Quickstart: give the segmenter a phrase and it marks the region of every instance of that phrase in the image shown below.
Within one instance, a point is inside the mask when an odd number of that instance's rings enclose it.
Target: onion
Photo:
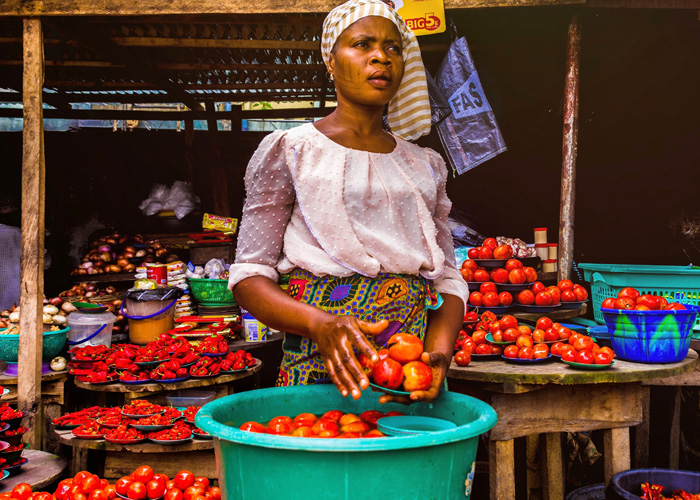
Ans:
[[[65,370],[67,366],[67,362],[65,358],[60,356],[56,357],[51,360],[50,365],[51,370],[56,371],[61,371]]]
[[[59,311],[59,309],[55,306],[50,304],[43,306],[43,313],[45,314],[52,315],[56,315]]]
[[[117,317],[116,322],[124,321],[126,319],[124,315],[118,314]]]
[[[76,295],[81,296],[85,294],[86,290],[83,286],[76,286],[73,291],[74,291]]]
[[[122,256],[124,258],[129,259],[134,258],[134,253],[130,252],[124,252]]]
[[[87,298],[90,298],[96,295],[97,294],[93,291],[88,291],[83,295]]]
[[[50,303],[55,306],[60,306],[63,302],[63,300],[62,299],[58,297],[55,297],[49,300]]]
[[[2,310],[4,311],[0,311],[0,317],[9,317],[10,313],[10,311],[8,310]]]
[[[43,304],[45,305],[49,304],[49,300],[45,297],[43,299]]]
[[[123,271],[128,273],[132,273],[135,272],[136,268],[135,264],[130,263],[126,266],[124,266]]]
[[[68,302],[64,302],[61,307],[61,308],[64,312],[69,313],[76,311],[77,311],[77,309],[72,303]]]
[[[116,265],[110,265],[107,270],[111,273],[120,273],[122,272],[122,268],[120,266]]]
[[[116,307],[120,307],[122,303],[122,300],[118,299],[116,299],[112,301],[111,304],[112,305]]]
[[[110,237],[105,239],[105,242],[110,244],[114,244],[116,243],[116,239],[114,237]]]
[[[144,249],[139,249],[139,250],[135,252],[134,256],[138,258],[139,258],[143,257],[147,255],[147,251]]]
[[[85,290],[88,291],[95,291],[97,287],[93,284],[86,284],[85,286]]]
[[[42,320],[44,324],[51,324],[53,321],[53,317],[49,314],[44,313],[42,316]]]
[[[158,248],[155,253],[156,257],[161,257],[168,254],[168,250],[165,248]]]
[[[117,265],[123,268],[124,267],[130,263],[128,259],[125,258],[121,258],[116,261],[116,263]]]
[[[15,323],[20,321],[20,315],[19,311],[15,311],[10,314],[9,317],[10,322],[11,322]]]
[[[110,262],[112,259],[112,254],[109,252],[102,252],[101,254],[100,252],[99,258],[105,262]]]
[[[135,247],[131,246],[127,246],[125,247],[124,248],[124,252],[129,252],[133,253],[137,251],[136,250]]]
[[[160,241],[156,240],[155,240],[149,245],[154,249],[159,249],[163,247],[162,243]]]
[[[80,268],[87,269],[93,267],[93,263],[90,261],[86,261],[88,262],[83,262],[80,266]]]
[[[113,294],[116,292],[116,288],[112,286],[108,286],[105,288],[105,292],[108,294]]]
[[[57,314],[52,317],[54,325],[55,324],[60,325],[64,325],[67,323],[67,319],[64,315]]]
[[[102,253],[107,252],[111,252],[111,247],[108,245],[102,245],[97,248],[98,252]]]
[[[143,262],[150,263],[154,262],[155,260],[154,256],[152,255],[147,255],[146,257],[145,255]]]

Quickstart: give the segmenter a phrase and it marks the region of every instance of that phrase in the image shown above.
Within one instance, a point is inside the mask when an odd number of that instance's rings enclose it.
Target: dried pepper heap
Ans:
[[[647,483],[642,483],[641,486],[642,493],[641,500],[700,500],[700,493],[696,494],[691,494],[681,490],[675,490],[670,498],[661,494],[665,488],[664,486]]]

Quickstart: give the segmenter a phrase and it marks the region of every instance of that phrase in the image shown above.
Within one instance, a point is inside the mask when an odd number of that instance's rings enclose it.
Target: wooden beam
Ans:
[[[23,76],[23,123],[21,268],[20,273],[21,292],[20,301],[20,339],[18,371],[18,406],[25,414],[24,424],[30,429],[24,438],[34,448],[41,446],[41,430],[43,426],[41,418],[41,370],[43,335],[42,311],[43,307],[44,269],[45,193],[45,172],[42,105],[43,61],[42,27],[40,19],[24,19],[23,24],[23,55],[24,59]]]
[[[181,0],[138,2],[130,0],[4,0],[0,4],[0,15],[15,16],[119,16],[170,15],[255,14],[282,14],[327,13],[339,3],[333,0],[273,0],[252,3],[248,0]],[[586,0],[445,0],[445,9],[454,9],[502,7],[542,6],[583,4]]]
[[[181,111],[123,110],[82,110],[78,109],[60,110],[53,110],[47,109],[43,110],[43,118],[48,119],[101,120],[162,120],[171,121],[194,120],[236,120],[240,123],[240,119],[269,119],[323,117],[329,114],[334,108],[312,108],[286,109],[273,110],[251,110],[241,111],[237,110],[229,112],[221,111]],[[0,117],[18,118],[23,116],[22,109],[0,108]]]
[[[89,89],[94,90],[163,90],[163,86],[155,83],[147,82],[124,82],[116,81],[110,82],[88,81],[56,81],[48,80],[45,84],[45,88],[57,88],[64,91]],[[275,89],[290,90],[292,89],[311,90],[325,87],[324,83],[295,83],[275,82],[273,83],[243,84],[230,83],[190,84],[183,84],[179,87],[186,90],[256,90]],[[191,95],[188,99],[198,99],[198,95]],[[261,100],[266,96],[260,93]]]
[[[593,8],[624,8],[647,9],[653,8],[674,9],[700,9],[700,0],[587,0],[586,6]]]
[[[52,96],[60,95],[62,102],[69,103],[176,103],[180,102],[177,97],[164,93],[133,93],[129,94],[121,93],[104,93],[98,92],[57,94],[44,92],[44,103],[50,103]],[[270,92],[263,95],[216,93],[200,93],[194,94],[198,101],[212,100],[222,102],[261,101],[259,100],[270,101],[274,100],[297,101],[303,100],[291,92],[284,93]],[[22,93],[0,92],[0,102],[22,102]],[[303,101],[316,101],[320,99],[318,94]],[[332,93],[328,95],[323,94],[326,98],[333,97]]]
[[[578,15],[574,15],[569,24],[567,43],[567,70],[565,82],[565,98],[562,155],[561,190],[559,236],[559,249],[558,280],[569,279],[571,275],[573,262],[574,228],[575,196],[577,149],[578,133],[578,113],[579,105],[581,26]]]
[[[320,41],[263,40],[214,39],[145,37],[112,37],[111,39],[115,44],[125,47],[142,47],[195,48],[230,49],[259,50],[304,50],[315,51],[320,50]]]

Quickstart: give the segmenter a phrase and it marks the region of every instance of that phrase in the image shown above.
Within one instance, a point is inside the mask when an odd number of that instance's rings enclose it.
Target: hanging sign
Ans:
[[[417,36],[441,33],[446,30],[444,6],[443,0],[390,0],[394,7],[414,33]]]

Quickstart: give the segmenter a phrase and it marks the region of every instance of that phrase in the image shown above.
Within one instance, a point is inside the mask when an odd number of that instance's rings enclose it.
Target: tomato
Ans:
[[[552,304],[555,305],[560,303],[561,295],[561,291],[555,286],[551,286],[547,287],[547,291],[549,291],[552,296]]]
[[[518,353],[518,358],[521,359],[533,359],[534,354],[533,353],[533,348],[531,347],[521,347]]]
[[[100,479],[100,489],[105,490],[109,485],[109,481],[106,479]]]
[[[205,494],[205,490],[202,486],[195,485],[188,487],[184,492],[184,500],[192,500],[193,497],[199,495],[203,495]]]
[[[423,343],[419,337],[406,333],[397,333],[391,336],[387,344],[389,351],[389,356],[396,361],[402,364],[405,364],[412,361],[418,360],[423,352]]]
[[[283,421],[283,422],[272,423],[267,426],[264,433],[275,435],[283,435],[290,434],[293,428],[290,422]]]
[[[553,322],[549,317],[543,316],[538,319],[536,323],[536,327],[537,329],[541,329],[546,331],[547,329],[552,327],[553,323]]]
[[[180,489],[176,488],[172,488],[172,489],[167,490],[165,495],[164,500],[184,500],[184,495],[182,491]]]
[[[470,248],[467,253],[469,259],[478,259],[479,257],[479,252],[478,247],[476,248]]]
[[[508,281],[512,284],[521,284],[526,282],[526,275],[522,269],[517,268],[510,271],[508,277]]]
[[[88,497],[88,500],[109,500],[109,498],[106,492],[102,489],[96,489],[92,491]]]
[[[513,254],[512,246],[505,244],[497,246],[494,250],[494,259],[510,259]]]
[[[676,303],[669,303],[665,308],[665,310],[685,310],[687,309],[684,304]]]
[[[300,425],[297,427],[295,427],[290,436],[297,437],[311,437],[315,436],[315,435],[312,429],[309,425]]]
[[[583,351],[579,351],[576,355],[576,362],[584,364],[593,364],[594,362],[594,356],[590,351],[584,350]]]
[[[577,358],[577,351],[572,347],[568,348],[563,348],[561,352],[561,357],[563,361],[576,362]]]
[[[502,268],[498,268],[491,271],[490,275],[492,282],[504,284],[508,282],[508,271]]]
[[[122,496],[127,496],[128,489],[129,485],[133,482],[130,476],[124,476],[117,481],[115,485],[116,493]]]
[[[497,292],[497,288],[496,284],[490,281],[486,281],[488,282],[484,282],[480,285],[479,290],[482,294],[490,293],[491,292]]]
[[[145,484],[139,481],[133,481],[129,486],[127,492],[127,497],[131,500],[144,500],[147,496],[147,492]]]
[[[503,355],[508,358],[517,358],[519,350],[518,346],[514,345],[507,345],[504,350]]]
[[[165,494],[166,490],[165,486],[162,482],[154,480],[150,480],[146,485],[147,497],[149,499],[157,499],[161,497]]]
[[[157,481],[161,483],[165,486],[166,486],[169,480],[168,476],[167,475],[158,473],[159,474],[154,474],[152,480]]]
[[[461,350],[463,350],[472,354],[476,352],[476,348],[477,346],[472,339],[468,338],[469,339],[466,339],[462,346]]]
[[[277,416],[272,419],[268,422],[268,426],[273,426],[282,423],[288,424],[292,425],[292,421],[291,417],[287,416]]]
[[[518,320],[512,315],[504,315],[499,322],[499,328],[504,331],[510,328],[518,328]]]
[[[474,280],[478,282],[486,282],[490,280],[490,276],[488,272],[484,269],[478,269],[473,273],[474,275]]]
[[[78,492],[77,492],[70,497],[70,500],[88,500],[88,498],[85,494]]]
[[[482,244],[482,247],[487,247],[492,249],[493,251],[498,245],[497,241],[495,238],[489,237],[490,238],[486,238]]]
[[[486,307],[497,307],[499,304],[499,297],[497,293],[495,292],[491,292],[484,294],[482,298],[483,306]]]
[[[81,484],[83,480],[86,477],[91,475],[91,473],[86,471],[79,471],[73,478],[73,482],[76,484]]]
[[[462,269],[468,269],[472,271],[472,273],[477,270],[479,266],[478,265],[472,258],[471,258],[464,260],[461,266]]]
[[[388,358],[378,361],[372,372],[372,378],[375,384],[390,389],[396,389],[401,385],[403,378],[403,372],[402,365],[393,359]]]
[[[576,299],[576,301],[586,301],[588,298],[588,292],[583,286],[579,285],[574,285],[573,291],[575,295]]]
[[[491,354],[502,354],[503,349],[502,348],[501,346],[493,344],[490,345]]]
[[[493,248],[483,246],[479,248],[478,258],[481,259],[493,259]]]
[[[617,298],[621,298],[626,297],[633,299],[635,301],[640,296],[640,292],[634,288],[632,287],[625,287],[620,290],[617,295]]]
[[[474,281],[474,275],[472,270],[468,268],[460,268],[460,273],[465,281],[469,282]]]
[[[528,335],[519,335],[516,339],[516,345],[521,348],[521,349],[526,347],[531,348],[535,345],[534,344],[532,337]]]
[[[563,279],[558,282],[557,286],[561,291],[570,290],[574,291],[573,290],[574,285],[572,281],[568,279]]]
[[[604,299],[601,305],[601,308],[610,309],[616,309],[616,299],[614,298],[608,298]]]
[[[513,297],[511,293],[507,291],[504,291],[498,294],[499,300],[499,304],[502,306],[509,306],[511,305],[513,301]]]
[[[552,305],[553,300],[549,291],[543,291],[536,294],[535,299],[535,304],[539,306],[548,306]]]
[[[637,298],[635,302],[637,306],[645,306],[652,310],[661,310],[661,303],[659,297],[655,295],[649,295],[645,294]]]
[[[240,426],[240,430],[250,432],[263,433],[265,432],[265,428],[261,423],[249,421],[250,422],[246,422]]]
[[[173,481],[175,487],[183,491],[194,484],[195,478],[194,474],[191,471],[183,470],[174,476]]]
[[[615,299],[615,309],[633,309],[635,306],[635,300],[629,297],[623,297]]]
[[[93,491],[101,487],[101,483],[100,478],[96,475],[89,475],[91,476],[86,476],[80,484],[81,492],[88,495]]]
[[[511,271],[515,269],[523,269],[523,265],[521,261],[517,259],[511,259],[506,262],[505,267],[506,271],[510,272]]]
[[[312,425],[317,420],[317,416],[312,413],[302,413],[294,417],[293,422],[293,427],[298,427],[308,425],[308,426]],[[371,373],[371,367],[369,371]]]
[[[541,282],[540,281],[536,281],[530,286],[530,290],[535,294],[546,290],[546,286]]]
[[[475,354],[480,355],[486,355],[491,354],[491,349],[489,345],[484,343],[485,344],[481,344],[477,345],[476,351]]]
[[[518,325],[516,329],[517,329],[519,335],[532,335],[532,331],[530,327],[527,325]]]
[[[604,352],[608,354],[612,360],[614,357],[614,351],[609,347],[605,346],[600,348],[599,352]]]
[[[556,342],[551,346],[550,350],[551,354],[555,355],[560,356],[562,351],[565,344],[561,342]]]
[[[534,359],[539,359],[546,358],[550,353],[548,346],[545,344],[536,344],[533,349],[533,355]]]
[[[469,304],[475,306],[479,307],[483,305],[483,295],[480,291],[475,291],[470,294],[469,299]]]
[[[519,334],[516,328],[509,328],[503,332],[503,341],[508,342],[515,342]]]
[[[27,483],[19,483],[12,489],[11,494],[12,498],[16,500],[27,500],[32,494],[32,490],[31,486]]]
[[[555,328],[551,327],[546,330],[545,333],[544,337],[546,342],[561,340],[558,332]]]
[[[532,267],[524,267],[523,270],[525,274],[526,278],[526,282],[535,282],[537,279],[537,274],[536,270]]]
[[[117,497],[115,485],[108,485],[104,490],[107,496],[108,500],[113,500]]]
[[[517,298],[517,303],[524,305],[532,305],[535,301],[535,294],[531,290],[522,290],[518,293]]]
[[[582,335],[575,339],[573,343],[569,342],[577,351],[592,350],[594,343],[590,336]]]
[[[471,353],[469,353],[463,350],[459,350],[454,356],[455,363],[459,366],[460,366],[464,367],[469,365],[471,361]]]
[[[60,481],[58,485],[54,494],[57,500],[66,500],[69,491],[72,485],[72,479],[66,479],[61,481]]]
[[[574,290],[565,290],[561,292],[561,302],[574,302],[576,301],[576,297],[573,291]]]
[[[153,479],[154,473],[153,469],[146,465],[142,465],[135,470],[131,475],[132,479],[135,481],[143,483],[144,485]]]
[[[611,356],[606,352],[600,351],[594,355],[594,363],[597,364],[607,365],[612,363],[612,359]]]
[[[221,491],[219,487],[210,487],[208,491],[209,497],[210,495],[211,500],[221,500]]]
[[[539,342],[543,342],[547,341],[546,338],[546,332],[543,330],[539,329],[535,329],[532,333],[532,337],[534,342],[538,343]]]
[[[476,330],[472,335],[472,339],[474,343],[478,346],[478,345],[486,343],[486,332],[482,330]]]

